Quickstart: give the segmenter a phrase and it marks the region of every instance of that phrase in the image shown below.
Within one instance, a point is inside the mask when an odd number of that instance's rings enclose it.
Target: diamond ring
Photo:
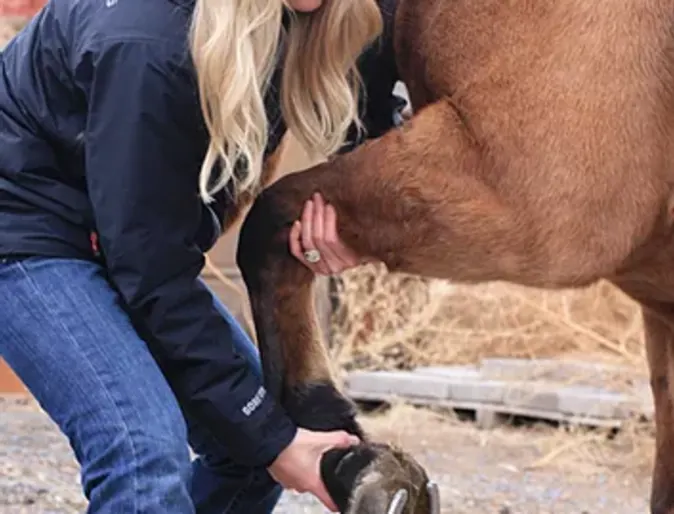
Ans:
[[[320,253],[319,251],[315,249],[310,249],[312,250],[305,251],[304,254],[305,259],[310,263],[316,263],[320,261],[321,257]]]

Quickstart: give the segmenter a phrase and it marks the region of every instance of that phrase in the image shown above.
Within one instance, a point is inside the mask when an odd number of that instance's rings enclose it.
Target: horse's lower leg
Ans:
[[[674,308],[661,308],[656,311],[645,309],[644,315],[647,349],[655,411],[656,439],[656,453],[652,485],[651,506],[651,514],[674,514]]]

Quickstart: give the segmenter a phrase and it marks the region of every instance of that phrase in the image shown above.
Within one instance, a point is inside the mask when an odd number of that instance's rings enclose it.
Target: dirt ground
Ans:
[[[601,442],[601,436],[584,433],[560,435],[559,427],[528,425],[485,431],[478,431],[471,421],[460,421],[447,415],[404,407],[397,407],[386,413],[368,414],[362,418],[367,429],[378,438],[394,442],[415,453],[441,487],[443,513],[528,514],[629,514],[646,513],[649,484],[649,441],[644,445],[637,445],[630,439],[627,443]],[[86,505],[79,488],[79,468],[66,441],[46,415],[35,406],[6,399],[0,402],[0,514],[58,514],[84,512]],[[290,514],[326,512],[317,502],[307,495],[286,493],[275,512]]]

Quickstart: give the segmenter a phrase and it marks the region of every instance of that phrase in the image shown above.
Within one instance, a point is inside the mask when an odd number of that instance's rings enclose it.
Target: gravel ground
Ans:
[[[422,411],[405,410],[385,417],[363,417],[366,427],[379,437],[402,445],[417,455],[441,486],[443,512],[457,514],[471,513],[500,514],[625,514],[646,513],[649,484],[648,470],[628,472],[622,468],[613,471],[601,470],[587,473],[583,462],[563,468],[551,466],[524,471],[527,466],[542,456],[540,441],[551,436],[552,429],[510,428],[487,432],[476,431],[470,423],[447,422]],[[79,490],[79,470],[67,442],[46,415],[33,405],[0,400],[0,514],[59,514],[84,512],[86,504]],[[284,495],[276,511],[283,514],[315,514],[326,512],[310,496],[290,494]]]

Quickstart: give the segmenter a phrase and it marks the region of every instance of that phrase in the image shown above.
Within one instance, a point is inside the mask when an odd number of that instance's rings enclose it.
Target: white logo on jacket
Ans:
[[[255,409],[260,405],[266,394],[266,390],[261,386],[253,397],[242,409],[242,411],[246,416],[250,416]]]

